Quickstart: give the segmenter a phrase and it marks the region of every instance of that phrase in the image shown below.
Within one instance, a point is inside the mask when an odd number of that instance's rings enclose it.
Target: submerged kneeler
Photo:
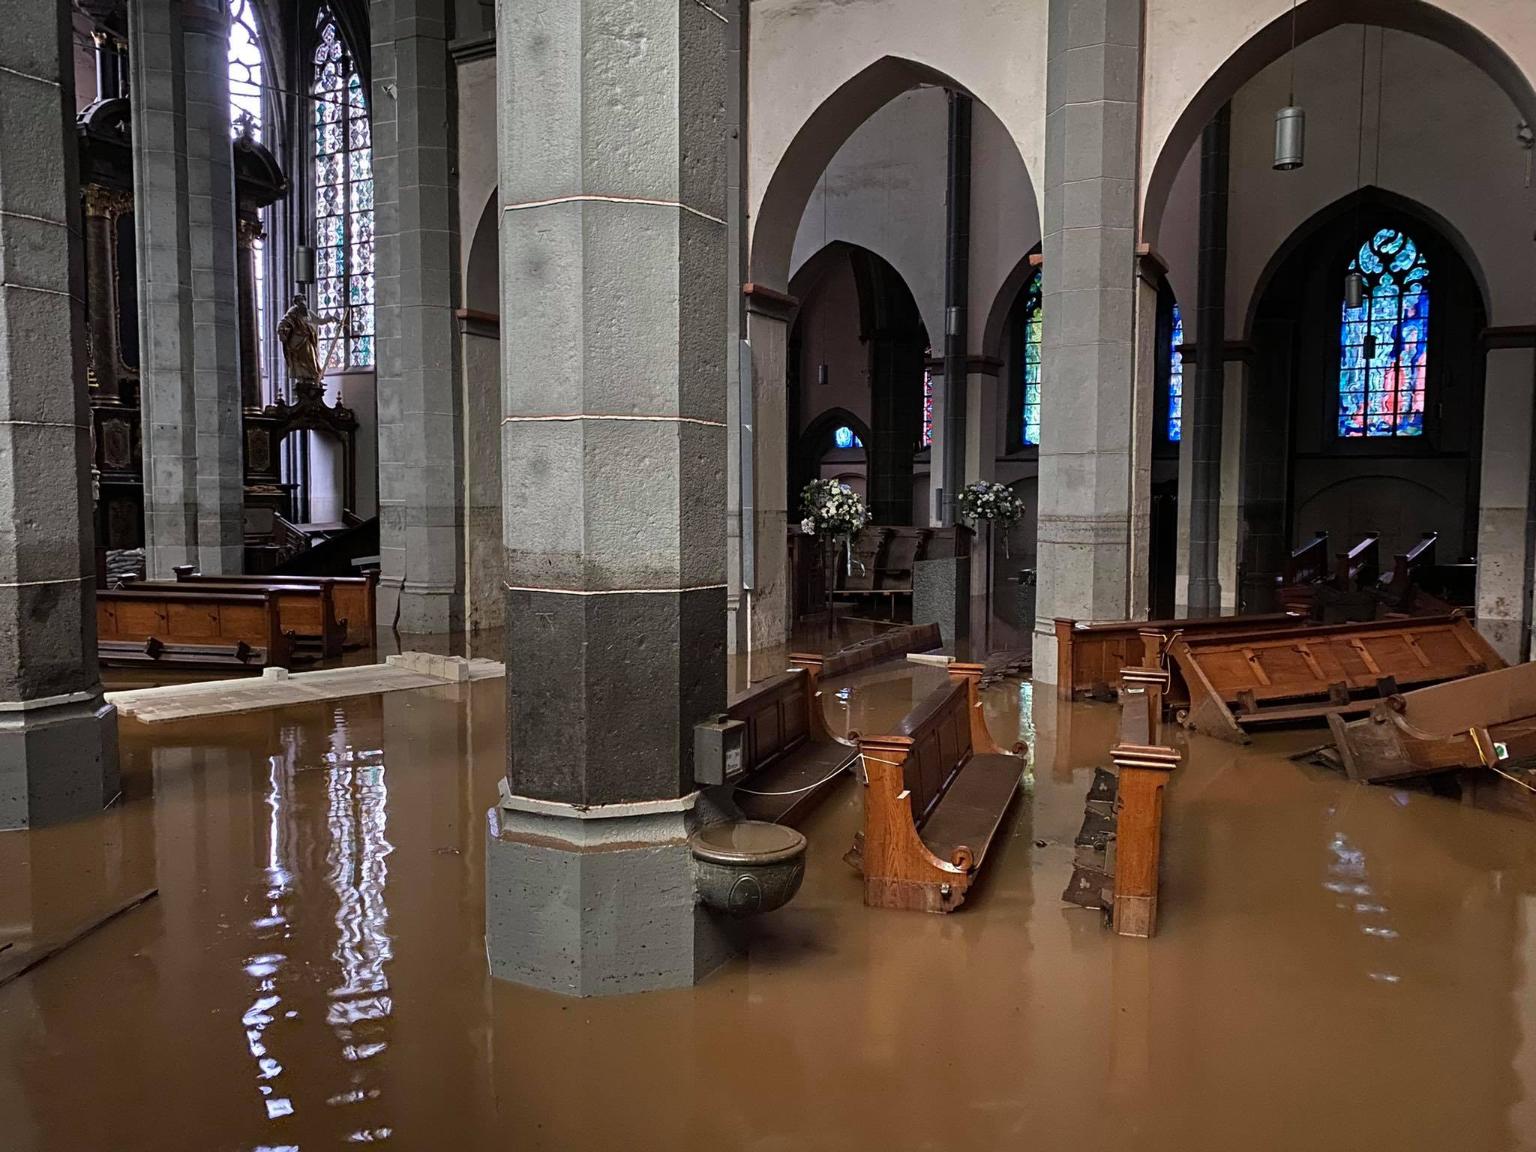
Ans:
[[[895,734],[857,737],[866,778],[864,827],[847,859],[864,873],[866,905],[933,912],[951,912],[965,900],[1018,789],[1025,767],[1021,743],[1011,755],[995,744],[987,728],[979,700],[979,682],[984,668],[978,664],[950,665],[951,684],[936,689],[906,716]]]

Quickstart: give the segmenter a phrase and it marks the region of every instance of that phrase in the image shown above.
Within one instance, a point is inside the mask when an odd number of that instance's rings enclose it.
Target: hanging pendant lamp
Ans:
[[[1345,307],[1351,310],[1359,309],[1363,305],[1365,286],[1364,277],[1359,270],[1351,270],[1345,278],[1344,291]]]
[[[1296,4],[1293,0],[1292,9],[1292,38],[1290,56],[1290,68],[1291,72],[1288,104],[1276,112],[1273,168],[1278,171],[1288,171],[1300,168],[1304,165],[1305,141],[1305,110],[1296,104],[1295,90]]]

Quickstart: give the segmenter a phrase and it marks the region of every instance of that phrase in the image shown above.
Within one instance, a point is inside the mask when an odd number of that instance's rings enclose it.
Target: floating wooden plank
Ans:
[[[1504,667],[1504,662],[1461,614],[1440,617],[1404,619],[1277,630],[1236,640],[1231,637],[1181,635],[1172,641],[1168,652],[1190,694],[1185,724],[1203,733],[1240,742],[1246,741],[1246,729],[1256,724],[1289,722],[1370,711],[1374,700],[1410,688],[1445,682]]]
[[[1443,771],[1473,768],[1499,762],[1493,746],[1502,744],[1510,760],[1536,756],[1536,664],[1527,663],[1495,670],[1393,696],[1373,703],[1368,716],[1350,722],[1330,717],[1330,728],[1347,777],[1358,782],[1392,781]]]

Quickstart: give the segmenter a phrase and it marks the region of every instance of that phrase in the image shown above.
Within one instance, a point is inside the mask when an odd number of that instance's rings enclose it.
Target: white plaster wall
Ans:
[[[1259,31],[1291,10],[1292,0],[1223,0],[1193,4],[1188,0],[1145,0],[1144,64],[1140,182],[1142,196],[1180,116],[1225,62]],[[1464,22],[1473,34],[1487,39],[1481,50],[1501,52],[1530,83],[1536,86],[1536,9],[1529,0],[1440,0],[1433,7]],[[1416,10],[1432,7],[1412,0],[1387,5],[1360,0],[1308,0],[1306,18],[1413,20]],[[1341,117],[1341,109],[1313,98],[1298,72],[1298,100],[1313,111],[1308,124],[1309,134],[1328,120]],[[1358,76],[1358,59],[1345,75]],[[1215,104],[1232,93],[1220,92]]]
[[[896,98],[857,129],[828,165],[803,214],[793,248],[791,277],[829,241],[843,241],[865,247],[890,263],[910,288],[931,338],[941,342],[943,333],[947,132],[947,99],[941,89],[918,89]]]
[[[748,210],[756,240],[765,192],[785,152],[812,114],[845,83],[885,57],[898,57],[936,71],[973,94],[995,114],[1038,185],[1043,171],[1046,19],[1047,0],[916,0],[757,0],[752,4],[750,36]],[[859,126],[849,122],[832,129],[846,134]],[[942,148],[935,158],[941,173],[945,159]],[[833,139],[827,151],[835,152],[840,141]]]

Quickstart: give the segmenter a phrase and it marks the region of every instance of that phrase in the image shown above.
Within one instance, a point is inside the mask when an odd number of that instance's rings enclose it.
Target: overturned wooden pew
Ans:
[[[208,591],[170,591],[131,585],[124,589],[96,591],[98,657],[104,665],[146,665],[257,670],[268,666],[287,667],[294,663],[293,637],[283,630],[278,600],[274,593],[232,589]]]
[[[1010,755],[996,745],[987,729],[979,698],[980,664],[951,664],[949,684],[936,689],[912,710],[893,734],[856,738],[866,778],[864,826],[847,858],[863,872],[867,906],[946,913],[960,907],[980,872],[1018,790],[1025,767],[1021,744]]]
[[[1404,690],[1449,681],[1504,667],[1504,662],[1462,615],[1392,620],[1286,629],[1242,637],[1181,635],[1167,649],[1189,692],[1189,705],[1182,718],[1186,726],[1209,735],[1246,743],[1248,729],[1259,725],[1288,723],[1369,712],[1376,702]]]
[[[124,587],[145,594],[192,592],[217,593],[228,591],[273,595],[278,608],[281,629],[298,644],[316,646],[322,658],[331,659],[342,654],[346,632],[334,609],[333,578],[323,578],[316,584],[269,581],[249,583],[242,580],[231,582],[218,578],[203,579],[189,578],[170,582],[139,580],[125,581]]]
[[[1123,936],[1150,937],[1156,933],[1164,796],[1169,777],[1181,760],[1180,752],[1161,743],[1162,694],[1168,684],[1167,672],[1138,668],[1125,670],[1120,692],[1121,716],[1119,740],[1110,753],[1114,771],[1096,769],[1085,806],[1085,822],[1075,844],[1074,872],[1062,899],[1077,905],[1109,911],[1114,932]]]
[[[1497,765],[1502,759],[1521,760],[1536,756],[1536,664],[1525,663],[1403,693],[1375,703],[1366,717],[1348,721],[1334,714],[1328,722],[1346,774],[1357,782],[1394,781],[1441,772]]]
[[[198,573],[194,565],[182,565],[173,569],[177,582],[240,585],[256,588],[275,587],[281,585],[330,586],[334,615],[344,630],[344,646],[348,648],[372,648],[376,642],[376,627],[377,573],[369,572],[350,577],[330,577],[275,575],[232,575],[210,576]]]
[[[1217,635],[1232,632],[1243,634],[1305,625],[1305,618],[1291,612],[1146,621],[1081,622],[1060,617],[1054,620],[1058,654],[1058,697],[1064,700],[1089,698],[1111,700],[1123,669],[1142,664],[1147,636],[1155,638],[1160,650],[1173,635]]]

